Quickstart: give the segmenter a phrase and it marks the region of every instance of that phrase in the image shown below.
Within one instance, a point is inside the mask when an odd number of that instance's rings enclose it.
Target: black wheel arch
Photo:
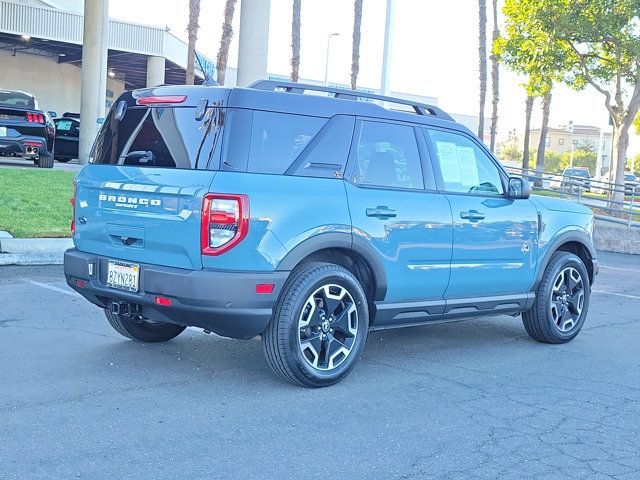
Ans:
[[[384,268],[378,254],[372,246],[368,245],[365,241],[346,232],[327,232],[308,238],[289,251],[279,264],[276,270],[283,271],[292,271],[298,264],[314,261],[319,261],[339,264],[351,272],[363,285],[367,294],[371,296],[370,301],[379,301],[384,300],[387,289],[387,280]]]
[[[576,254],[584,263],[588,273],[590,284],[593,284],[595,276],[598,272],[597,255],[595,248],[590,238],[587,234],[577,230],[563,233],[551,243],[544,256],[540,262],[540,266],[536,278],[534,288],[536,291],[542,279],[546,268],[551,260],[553,254],[559,251],[565,251]]]

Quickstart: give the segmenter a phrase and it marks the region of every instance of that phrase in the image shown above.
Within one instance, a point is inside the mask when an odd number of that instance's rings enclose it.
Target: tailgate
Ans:
[[[76,247],[82,251],[112,258],[189,269],[201,269],[200,237],[202,201],[215,175],[216,171],[126,167],[103,165],[88,165],[78,174],[76,198],[76,233],[74,240]]]

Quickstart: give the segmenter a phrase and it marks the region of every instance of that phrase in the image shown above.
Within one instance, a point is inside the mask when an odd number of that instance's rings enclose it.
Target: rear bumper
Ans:
[[[139,293],[132,293],[107,287],[105,283],[107,272],[107,258],[71,249],[64,254],[64,272],[68,284],[85,298],[99,307],[106,308],[113,302],[124,302],[141,307],[143,317],[182,325],[199,327],[227,337],[243,339],[249,339],[263,332],[271,318],[273,308],[289,272],[237,272],[206,270],[195,271],[140,263]],[[271,294],[256,294],[256,285],[260,283],[275,284]],[[155,296],[162,296],[171,299],[171,307],[155,305]],[[88,263],[94,264],[93,276],[88,274]],[[84,280],[84,289],[77,285],[76,280]]]
[[[35,158],[39,156],[40,152],[49,154],[48,149],[47,141],[44,137],[24,136],[20,137],[0,137],[0,155],[12,155],[23,156],[27,158]],[[33,149],[34,147],[39,150],[28,152],[29,148]]]

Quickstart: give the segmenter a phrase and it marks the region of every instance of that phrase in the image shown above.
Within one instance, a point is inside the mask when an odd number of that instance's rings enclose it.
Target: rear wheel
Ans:
[[[154,322],[142,319],[138,319],[127,317],[113,313],[106,308],[104,311],[108,321],[115,330],[122,335],[127,338],[141,342],[148,343],[164,342],[173,339],[185,330],[185,326],[161,322]]]
[[[37,166],[40,168],[53,168],[54,158],[53,151],[51,154],[45,153],[46,154],[41,154],[38,160],[37,161]]]
[[[554,254],[545,270],[537,292],[536,300],[533,307],[522,315],[524,326],[530,336],[539,342],[556,344],[568,342],[577,336],[581,329],[587,316],[590,296],[590,286],[588,272],[580,257],[568,252],[560,251]]]
[[[273,371],[288,382],[309,387],[321,387],[335,384],[349,374],[359,359],[365,344],[369,326],[369,317],[367,301],[363,288],[355,277],[341,266],[324,263],[307,263],[296,268],[285,286],[274,311],[274,315],[263,335],[263,345],[266,358]]]
[[[72,158],[62,157],[56,157],[55,160],[61,163],[66,163],[70,161],[71,159]]]

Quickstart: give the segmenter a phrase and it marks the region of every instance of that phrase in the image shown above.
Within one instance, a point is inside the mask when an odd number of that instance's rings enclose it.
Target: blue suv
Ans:
[[[539,342],[564,343],[578,335],[587,315],[591,286],[598,269],[592,238],[594,220],[591,211],[582,205],[554,198],[532,197],[526,179],[511,178],[477,138],[438,107],[393,98],[310,85],[260,81],[248,88],[166,86],[123,93],[112,108],[96,140],[88,164],[77,175],[72,229],[75,247],[65,253],[64,270],[69,285],[104,311],[110,324],[123,336],[143,342],[164,342],[178,336],[188,325],[231,338],[247,339],[261,335],[267,361],[280,378],[315,388],[334,384],[346,376],[360,358],[369,331],[496,314],[521,315],[527,332]]]

